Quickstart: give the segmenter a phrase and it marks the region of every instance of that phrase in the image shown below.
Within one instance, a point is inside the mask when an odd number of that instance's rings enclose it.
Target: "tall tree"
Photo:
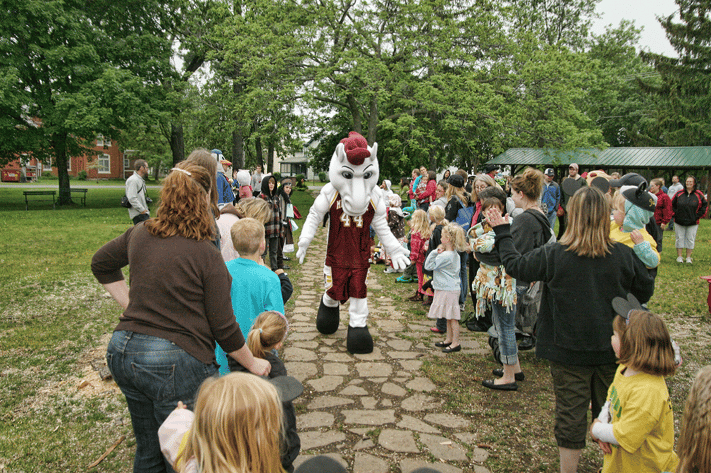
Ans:
[[[642,88],[659,98],[658,121],[661,140],[668,146],[711,146],[711,3],[707,0],[675,0],[679,7],[677,23],[677,13],[659,19],[666,32],[666,36],[679,55],[678,59],[648,52],[641,53],[642,58],[653,66],[660,75],[662,83],[659,87],[641,80]]]
[[[111,37],[88,16],[84,2],[69,0],[2,0],[3,18],[0,22],[0,82],[4,83],[0,100],[0,162],[7,162],[26,152],[45,162],[51,159],[58,169],[59,179],[59,204],[71,203],[67,165],[69,156],[87,155],[98,133],[108,137],[116,137],[116,130],[121,129],[129,118],[144,109],[142,98],[145,92],[142,81],[128,69],[117,67]]]

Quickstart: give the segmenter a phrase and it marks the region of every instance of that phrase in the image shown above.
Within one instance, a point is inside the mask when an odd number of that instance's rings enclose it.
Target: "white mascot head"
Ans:
[[[237,180],[240,186],[245,186],[250,184],[250,181],[251,177],[248,170],[240,170],[237,174]]]
[[[368,208],[373,190],[376,186],[379,176],[379,167],[377,157],[377,142],[370,148],[365,138],[356,132],[350,132],[349,137],[342,140],[336,148],[331,160],[329,170],[329,178],[332,185],[341,194],[342,206],[345,214],[352,216],[364,215]]]

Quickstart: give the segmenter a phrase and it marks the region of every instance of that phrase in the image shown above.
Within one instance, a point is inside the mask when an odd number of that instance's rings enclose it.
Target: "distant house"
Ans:
[[[316,176],[312,168],[308,167],[308,162],[311,157],[311,152],[318,146],[319,141],[312,140],[304,145],[301,150],[291,155],[286,156],[282,158],[277,157],[274,169],[278,169],[282,177],[292,177],[300,174],[304,175],[307,180],[312,180],[316,178]]]
[[[67,171],[70,176],[77,177],[80,171],[86,171],[88,179],[127,179],[133,172],[133,163],[139,156],[133,157],[134,152],[130,150],[121,152],[116,141],[105,139],[102,135],[98,135],[90,155],[69,158]],[[55,162],[48,163],[42,163],[28,155],[24,153],[21,157],[7,164],[2,170],[2,181],[20,181],[23,175],[29,182],[35,180],[45,172],[50,172],[55,176],[59,175]]]

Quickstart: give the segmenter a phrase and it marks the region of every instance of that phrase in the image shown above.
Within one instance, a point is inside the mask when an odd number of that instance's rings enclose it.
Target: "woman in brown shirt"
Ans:
[[[191,408],[199,386],[206,378],[217,375],[218,369],[214,355],[216,341],[236,360],[255,374],[267,375],[271,367],[266,360],[254,358],[246,345],[233,313],[230,296],[231,280],[220,253],[212,242],[215,232],[209,204],[211,184],[210,172],[199,166],[184,162],[175,167],[164,182],[157,217],[130,228],[122,235],[103,246],[92,258],[92,271],[97,279],[124,309],[107,350],[107,362],[114,379],[126,397],[136,438],[137,450],[134,462],[134,472],[174,471],[163,459],[158,441],[158,428],[180,400]],[[121,269],[126,265],[130,266],[131,287],[127,285]]]

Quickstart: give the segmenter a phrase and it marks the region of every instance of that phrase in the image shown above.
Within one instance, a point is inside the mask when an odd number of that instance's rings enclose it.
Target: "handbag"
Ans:
[[[293,253],[294,251],[294,245],[293,243],[289,244],[287,243],[288,244],[284,244],[283,251],[283,253]]]
[[[290,221],[292,232],[297,231],[299,227],[298,226],[295,222],[294,220],[290,220]]]
[[[286,204],[286,208],[285,212],[286,214],[286,218],[291,218],[291,219],[295,218],[294,212],[294,208],[293,204],[289,203],[290,204]]]
[[[126,195],[122,196],[120,203],[121,206],[125,208],[132,208],[132,205]]]

